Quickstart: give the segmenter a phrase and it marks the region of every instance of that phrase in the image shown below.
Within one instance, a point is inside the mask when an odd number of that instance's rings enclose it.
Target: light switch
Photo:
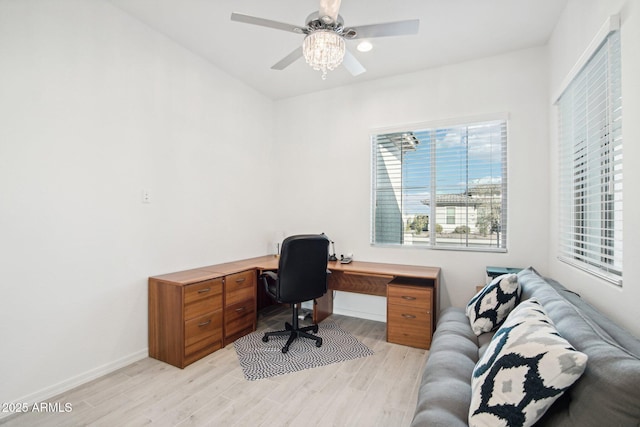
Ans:
[[[142,189],[142,203],[147,203],[147,204],[151,203],[151,197],[150,190],[148,190],[144,189],[143,191]]]

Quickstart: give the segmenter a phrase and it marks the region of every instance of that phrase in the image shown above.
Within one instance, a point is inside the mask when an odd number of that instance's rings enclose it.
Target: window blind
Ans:
[[[617,284],[622,284],[623,171],[622,112],[620,55],[620,36],[617,30],[608,35],[601,45],[574,78],[558,100],[560,152],[560,205],[559,258],[563,261]]]
[[[422,128],[404,131],[382,133],[373,136],[373,195],[372,244],[395,244],[447,248],[465,248],[483,250],[505,250],[507,217],[506,204],[506,148],[507,132],[506,119],[474,123]]]

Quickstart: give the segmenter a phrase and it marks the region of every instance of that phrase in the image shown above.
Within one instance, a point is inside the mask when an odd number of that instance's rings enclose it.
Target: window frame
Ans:
[[[621,60],[619,18],[613,15],[603,26],[597,36],[566,79],[561,93],[556,99],[558,126],[559,211],[558,256],[559,260],[615,285],[622,286],[623,270],[623,219],[622,215],[623,197],[623,159],[621,85]],[[595,94],[605,101],[604,107],[593,109],[591,99]],[[597,204],[599,209],[589,209]],[[597,66],[604,70],[597,73]]]
[[[405,126],[373,129],[370,133],[371,153],[371,184],[370,245],[377,247],[392,247],[481,252],[494,252],[503,253],[508,252],[508,180],[508,160],[507,155],[509,120],[509,113],[496,113],[446,120],[434,121]],[[482,246],[470,244],[470,239],[466,238],[465,243],[448,244],[439,242],[437,237],[430,237],[428,244],[419,244],[405,243],[403,234],[399,243],[376,241],[376,217],[377,213],[376,202],[377,182],[378,174],[376,165],[377,159],[377,136],[395,133],[410,133],[428,130],[435,132],[451,128],[466,127],[467,129],[477,126],[485,125],[493,122],[500,123],[501,136],[500,155],[500,187],[499,204],[501,225],[495,234],[495,245]],[[432,208],[429,204],[429,218],[438,218],[437,208],[446,205],[439,205],[437,201]],[[432,223],[430,219],[425,231],[436,231],[437,222]],[[432,151],[433,160],[429,162],[432,166],[436,164],[435,151]],[[405,227],[405,217],[401,211],[401,227]],[[496,231],[493,227],[489,225],[490,235]],[[431,172],[433,182],[435,179],[435,172]],[[436,185],[432,183],[432,187],[437,191]],[[435,144],[429,144],[433,146],[431,150],[435,150]],[[466,181],[469,188],[470,181]],[[456,208],[456,217],[459,213]]]

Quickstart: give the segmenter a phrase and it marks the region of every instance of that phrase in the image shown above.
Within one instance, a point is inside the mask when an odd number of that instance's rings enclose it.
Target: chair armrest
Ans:
[[[264,271],[259,277],[263,282],[265,291],[273,298],[277,300],[276,290],[275,289],[275,285],[270,288],[270,283],[275,284],[278,278],[277,274],[271,271]]]
[[[277,274],[271,271],[263,271],[263,272],[259,277],[260,279],[265,280],[268,278],[275,281],[277,280]]]

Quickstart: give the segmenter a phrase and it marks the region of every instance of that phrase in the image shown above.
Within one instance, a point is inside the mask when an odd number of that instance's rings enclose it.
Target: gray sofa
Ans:
[[[640,341],[608,319],[574,293],[552,280],[541,277],[532,267],[518,273],[518,280],[522,288],[522,301],[535,296],[555,324],[559,333],[578,350],[588,355],[587,367],[580,379],[558,399],[538,422],[535,426],[569,426],[582,427],[621,426],[640,427]],[[414,427],[467,426],[471,395],[471,379],[474,366],[491,340],[492,332],[483,334],[478,337],[473,333],[463,308],[453,308],[444,309],[438,322],[421,382],[416,410],[412,423]]]

